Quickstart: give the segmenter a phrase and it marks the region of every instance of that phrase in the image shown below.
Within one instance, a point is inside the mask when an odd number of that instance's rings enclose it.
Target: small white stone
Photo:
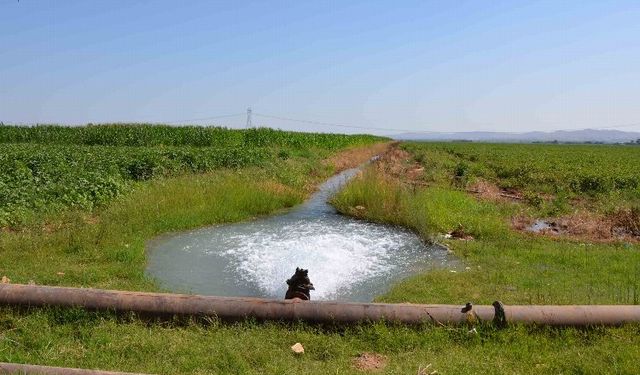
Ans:
[[[305,353],[304,352],[304,348],[301,343],[297,343],[292,346],[291,345],[291,349],[294,353],[299,354]]]

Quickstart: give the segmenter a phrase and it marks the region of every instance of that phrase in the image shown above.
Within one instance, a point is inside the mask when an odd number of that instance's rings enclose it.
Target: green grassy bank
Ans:
[[[213,319],[207,322],[151,322],[132,317],[70,309],[22,309],[0,308],[0,361],[165,374],[326,374],[360,374],[353,361],[360,353],[373,352],[384,356],[384,373],[415,374],[421,366],[440,373],[636,373],[640,346],[640,327],[632,326],[614,329],[554,329],[519,326],[499,331],[489,326],[476,326],[477,333],[468,333],[470,327],[406,327],[382,324],[347,327],[319,327],[300,324],[252,323],[224,324]],[[273,212],[301,202],[317,183],[334,172],[324,161],[350,145],[323,146],[309,143],[287,144],[279,133],[255,146],[264,157],[259,163],[191,171],[164,153],[169,141],[159,135],[149,136],[148,145],[90,145],[88,139],[128,139],[124,134],[95,137],[93,129],[68,137],[83,147],[151,147],[154,175],[148,179],[130,179],[128,160],[112,171],[128,187],[108,200],[87,206],[22,204],[34,217],[0,231],[0,273],[16,282],[142,290],[157,290],[152,281],[144,278],[144,243],[158,234],[217,223],[237,221]],[[425,156],[414,156],[426,166],[422,180],[432,186],[415,188],[371,169],[334,199],[337,208],[367,219],[409,226],[427,239],[461,225],[476,239],[447,243],[462,261],[456,273],[445,271],[427,272],[398,284],[380,300],[402,302],[489,303],[498,298],[507,303],[635,303],[640,270],[637,245],[621,243],[599,244],[541,238],[515,233],[507,219],[524,208],[515,204],[479,201],[467,194],[454,177],[457,160],[431,155],[430,148],[419,148]],[[206,160],[217,146],[190,146]],[[297,356],[288,348],[298,341],[305,346],[305,355]],[[371,144],[379,139],[353,138],[351,147]],[[12,148],[25,140],[11,132]],[[231,133],[233,142],[246,140],[242,134]],[[50,136],[31,135],[38,145]],[[23,163],[33,172],[39,170],[27,161]],[[65,141],[56,141],[55,147],[65,147]],[[528,205],[524,210],[542,210]],[[351,209],[361,204],[366,210]],[[53,130],[57,135],[69,130]],[[47,175],[32,173],[31,178]]]
[[[163,374],[349,374],[376,373],[360,371],[353,366],[353,360],[363,353],[374,352],[384,356],[386,367],[381,373],[396,374],[417,374],[419,368],[432,364],[427,373],[438,370],[438,374],[471,373],[486,373],[531,374],[546,373],[587,374],[598,373],[635,374],[637,368],[638,328],[575,330],[516,327],[498,332],[490,327],[477,327],[478,334],[469,334],[467,327],[457,328],[427,327],[409,328],[379,324],[341,329],[325,329],[299,324],[295,325],[244,323],[229,325],[214,321],[209,324],[191,323],[147,323],[134,318],[117,319],[110,315],[71,310],[35,310],[26,315],[3,309],[1,313],[0,360],[6,361]],[[306,347],[304,355],[295,355],[289,347],[298,341]]]
[[[512,219],[519,216],[544,217],[553,213],[588,211],[595,215],[635,205],[640,195],[636,185],[607,183],[616,179],[615,169],[626,168],[627,180],[632,181],[640,177],[636,168],[613,163],[612,159],[634,160],[640,156],[640,148],[584,146],[567,147],[565,155],[559,146],[486,145],[413,143],[402,145],[407,152],[402,160],[385,160],[370,168],[333,198],[334,205],[344,213],[372,221],[395,224],[410,228],[427,240],[445,243],[462,262],[455,270],[434,270],[403,280],[378,300],[386,302],[459,303],[470,302],[487,304],[499,299],[506,304],[640,304],[640,247],[637,242],[624,238],[603,242],[564,236],[544,236],[520,232],[513,228]],[[631,359],[640,355],[639,326],[620,329],[586,329],[579,331],[584,341],[567,339],[567,330],[544,330],[532,335],[520,336],[522,328],[508,329],[518,339],[511,343],[493,341],[499,336],[486,337],[484,345],[501,347],[514,369],[505,370],[491,361],[486,362],[482,372],[498,372],[635,373]],[[466,190],[480,179],[488,180],[504,188],[518,188],[525,198],[520,200],[478,198]],[[558,346],[554,352],[538,352],[537,360],[520,354],[524,347],[533,343],[532,351],[541,342]],[[603,182],[596,190],[580,191],[585,185],[571,183],[584,180],[588,164],[596,166],[590,173],[590,179]],[[522,167],[517,179],[507,173],[499,174],[496,170],[514,169],[525,161],[529,165],[537,165],[539,169]],[[441,235],[459,228],[471,239],[445,239]],[[542,171],[542,160],[551,152],[556,162]],[[414,181],[408,181],[406,172],[417,169],[423,172]],[[547,367],[560,359],[566,363],[564,368]],[[593,338],[599,343],[597,352],[589,352]],[[529,196],[545,196],[544,200],[525,199]],[[611,169],[603,168],[607,160],[612,163]],[[469,358],[454,360],[465,363]]]
[[[354,181],[335,197],[333,202],[341,211],[373,221],[391,223],[411,228],[428,240],[437,240],[447,245],[463,262],[457,270],[434,270],[401,282],[379,300],[390,302],[443,303],[463,303],[467,301],[488,304],[498,299],[508,304],[640,304],[640,252],[637,245],[621,242],[599,244],[572,240],[560,240],[516,232],[510,226],[510,217],[519,213],[519,204],[481,201],[458,189],[442,186],[414,190],[371,169],[359,179]],[[446,240],[436,236],[452,231],[460,226],[475,239],[471,240]],[[364,210],[353,210],[357,206],[363,206]]]
[[[163,233],[188,229],[210,224],[239,221],[260,215],[265,215],[301,202],[305,195],[304,190],[297,190],[277,182],[264,170],[256,168],[247,168],[236,171],[218,171],[205,174],[176,177],[149,182],[112,202],[105,208],[93,213],[78,211],[67,212],[53,220],[16,231],[6,231],[0,238],[2,253],[1,274],[6,275],[14,282],[21,283],[34,282],[38,284],[84,286],[128,290],[155,289],[153,283],[144,276],[146,241]]]
[[[154,289],[153,283],[144,276],[145,242],[160,234],[219,223],[234,222],[269,213],[300,203],[314,188],[316,184],[334,173],[335,169],[326,159],[345,149],[370,145],[384,139],[363,135],[306,134],[260,129],[238,130],[193,127],[179,128],[144,125],[109,125],[69,128],[48,126],[26,127],[0,126],[0,250],[0,275],[9,277],[13,282],[139,290]]]
[[[54,219],[69,210],[95,211],[105,207],[114,199],[127,194],[146,181],[178,176],[202,174],[224,169],[235,170],[251,167],[273,171],[270,177],[288,185],[305,184],[305,173],[318,177],[332,171],[320,171],[319,161],[345,148],[362,146],[382,141],[382,138],[366,135],[319,134],[278,131],[265,128],[238,130],[213,127],[176,127],[136,124],[121,124],[79,127],[39,126],[30,127],[0,126],[0,228],[20,229],[31,224]],[[282,168],[274,166],[279,163],[285,163]]]

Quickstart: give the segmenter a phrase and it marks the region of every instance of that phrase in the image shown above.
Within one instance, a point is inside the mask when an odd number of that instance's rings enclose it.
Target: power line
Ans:
[[[247,128],[253,127],[252,117],[253,115],[265,118],[293,122],[310,124],[315,125],[366,130],[372,130],[396,132],[406,132],[426,134],[447,133],[447,132],[410,129],[392,128],[357,125],[341,123],[335,123],[311,120],[299,119],[281,116],[264,114],[255,112],[249,107],[245,113],[239,113],[224,115],[189,119],[166,122],[163,123],[169,124],[184,123],[192,121],[199,121],[226,118],[246,115],[247,121]],[[592,129],[614,129],[621,128],[640,127],[640,123],[627,123],[629,124],[595,127],[589,127]],[[588,127],[583,128],[574,128],[556,129],[550,131],[574,131],[587,129]],[[483,130],[487,132],[496,132],[494,131]]]
[[[446,131],[431,131],[411,129],[388,128],[354,125],[342,124],[325,122],[310,120],[295,119],[281,116],[270,115],[255,113],[252,114],[262,117],[287,121],[327,126],[332,126],[346,128],[351,128],[367,130],[376,130],[400,132],[406,132],[426,134],[445,133],[449,133]],[[611,129],[633,127],[639,127],[640,123],[631,123],[633,124],[628,124],[609,126],[597,127],[593,127],[593,129]],[[569,128],[565,129],[556,129],[550,131],[570,131],[583,130],[588,128]],[[487,131],[485,132],[500,132],[498,131]]]
[[[295,119],[279,116],[261,114],[257,113],[252,113],[255,115],[261,117],[281,120],[294,122],[305,123],[316,125],[330,126],[346,128],[350,128],[368,130],[397,131],[415,132],[426,133],[438,133],[433,131],[420,131],[405,129],[376,127],[366,126],[353,125],[341,124],[308,120]]]
[[[163,123],[168,124],[185,123],[186,122],[197,121],[210,120],[224,118],[239,116],[244,115],[244,113],[237,113],[235,114],[223,115],[217,116],[213,116],[200,118],[196,118],[181,120],[167,122],[163,122]]]

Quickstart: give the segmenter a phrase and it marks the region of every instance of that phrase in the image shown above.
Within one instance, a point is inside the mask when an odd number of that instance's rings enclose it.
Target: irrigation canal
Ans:
[[[435,267],[448,267],[457,261],[440,246],[428,246],[413,233],[398,227],[365,222],[341,215],[326,201],[360,171],[360,167],[345,171],[327,180],[311,198],[304,203],[284,213],[247,222],[214,226],[160,237],[149,243],[147,273],[166,290],[218,296],[245,296],[283,299],[287,286],[285,282],[298,267],[309,269],[309,276],[315,287],[311,294],[312,300],[334,300],[368,302],[386,291],[392,283],[410,275]]]

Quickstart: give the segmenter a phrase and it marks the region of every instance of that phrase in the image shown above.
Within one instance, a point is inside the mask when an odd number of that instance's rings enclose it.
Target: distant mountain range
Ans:
[[[402,133],[392,137],[399,140],[459,140],[476,141],[499,142],[554,142],[552,141],[581,143],[588,142],[621,143],[633,141],[640,139],[640,132],[628,132],[616,130],[607,130],[585,129],[584,130],[564,131],[544,132],[538,131],[521,133],[499,132],[463,132],[441,133],[437,132],[431,133]]]

